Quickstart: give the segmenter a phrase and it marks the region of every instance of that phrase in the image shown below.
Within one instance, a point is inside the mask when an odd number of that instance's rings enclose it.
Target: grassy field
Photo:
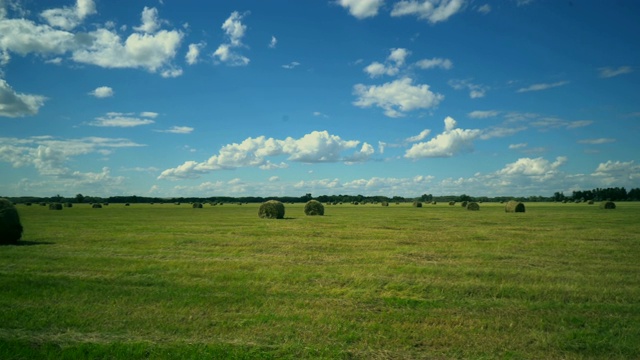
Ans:
[[[442,204],[413,208],[410,204],[325,206],[325,216],[305,217],[302,204],[286,204],[285,220],[258,219],[258,204],[210,206],[195,210],[189,205],[112,204],[99,210],[83,204],[53,212],[46,207],[17,205],[25,231],[20,246],[0,246],[0,359],[282,359],[320,358],[333,359],[529,359],[640,358],[640,203],[618,203],[615,210],[599,210],[597,205],[528,203],[526,213],[505,213],[502,204],[481,204],[480,212]]]

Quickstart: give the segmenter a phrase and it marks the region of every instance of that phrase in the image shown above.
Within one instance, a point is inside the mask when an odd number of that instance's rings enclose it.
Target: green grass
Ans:
[[[480,211],[473,212],[444,203],[415,208],[410,205],[325,205],[325,216],[304,216],[303,204],[287,205],[284,220],[259,219],[257,204],[213,206],[195,209],[188,205],[111,204],[96,210],[85,204],[50,212],[46,207],[17,205],[25,231],[20,246],[0,246],[0,359],[191,359],[214,358],[250,359],[315,358],[338,359],[416,359],[420,358],[529,359],[640,358],[640,203],[617,203],[616,210],[602,210],[586,204],[527,203],[526,213],[505,213],[502,204],[480,204]]]

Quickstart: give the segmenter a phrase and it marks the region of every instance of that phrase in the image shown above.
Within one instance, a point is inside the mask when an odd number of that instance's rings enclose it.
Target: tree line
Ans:
[[[387,196],[341,195],[321,195],[314,198],[310,192],[298,197],[288,196],[258,197],[254,196],[236,197],[224,196],[202,197],[174,197],[168,198],[131,195],[127,196],[115,196],[103,197],[78,194],[73,197],[64,197],[59,194],[51,197],[5,197],[15,203],[49,203],[53,202],[60,203],[187,203],[200,202],[223,203],[260,203],[270,200],[278,200],[284,203],[305,203],[312,199],[325,203],[347,203],[412,202],[416,201],[429,202],[471,201],[484,202],[502,202],[512,200],[527,202],[572,201],[602,201],[606,200],[615,201],[640,201],[640,188],[635,188],[628,191],[623,187],[615,187],[613,188],[599,188],[582,191],[573,191],[569,197],[562,192],[556,192],[551,196],[547,197],[541,196],[528,196],[524,197],[512,196],[498,196],[494,197],[482,196],[471,196],[466,194],[456,195],[435,196],[431,194],[423,194],[417,197]]]

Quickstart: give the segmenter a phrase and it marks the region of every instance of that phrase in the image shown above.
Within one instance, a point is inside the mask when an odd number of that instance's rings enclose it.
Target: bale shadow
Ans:
[[[19,240],[17,243],[13,244],[0,244],[0,246],[26,246],[45,245],[52,245],[56,244],[54,242],[38,241]]]

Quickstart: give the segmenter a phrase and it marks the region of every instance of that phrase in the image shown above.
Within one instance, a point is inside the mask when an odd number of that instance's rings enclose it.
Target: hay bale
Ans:
[[[192,206],[192,208],[203,208],[203,207],[202,203],[193,203]]]
[[[588,205],[593,205],[594,203],[594,201],[593,200],[589,200],[588,203]]]
[[[389,205],[389,203],[387,202],[383,202],[385,201],[381,202],[381,206],[386,207],[390,206]]]
[[[320,215],[320,216],[324,215],[324,208],[323,204],[316,200],[310,200],[305,204],[304,209],[304,213],[309,216]]]
[[[467,207],[468,203],[468,201],[463,201],[461,204],[462,207],[465,208]]]
[[[615,203],[611,201],[604,201],[600,203],[599,206],[600,209],[615,209],[616,207]]]
[[[125,206],[130,206],[130,203],[125,203]]]
[[[65,203],[64,207],[68,207],[69,208],[73,207],[73,204],[69,202]]]
[[[423,204],[421,203],[423,202],[414,201],[416,202],[413,202],[412,206],[415,207],[421,208]]]
[[[513,213],[520,212],[525,212],[525,205],[521,202],[520,202],[512,200],[508,202],[507,202],[505,206],[505,212]]]
[[[98,203],[94,203],[93,205],[92,203],[92,208],[102,208],[102,205]]]
[[[7,244],[16,244],[21,237],[23,229],[16,207],[8,200],[0,197],[0,244],[4,245]]]
[[[60,203],[50,203],[49,206],[49,210],[62,210],[63,208],[62,204]]]
[[[432,205],[436,205],[438,203],[436,201],[432,201],[431,203]]]
[[[276,219],[280,219],[284,218],[285,210],[284,204],[282,202],[275,200],[269,200],[261,204],[258,214],[260,218]]]
[[[453,206],[457,203],[454,201],[450,201],[449,204],[451,206]]]
[[[476,211],[478,211],[480,208],[479,204],[476,202],[469,202],[466,207],[467,210]]]

